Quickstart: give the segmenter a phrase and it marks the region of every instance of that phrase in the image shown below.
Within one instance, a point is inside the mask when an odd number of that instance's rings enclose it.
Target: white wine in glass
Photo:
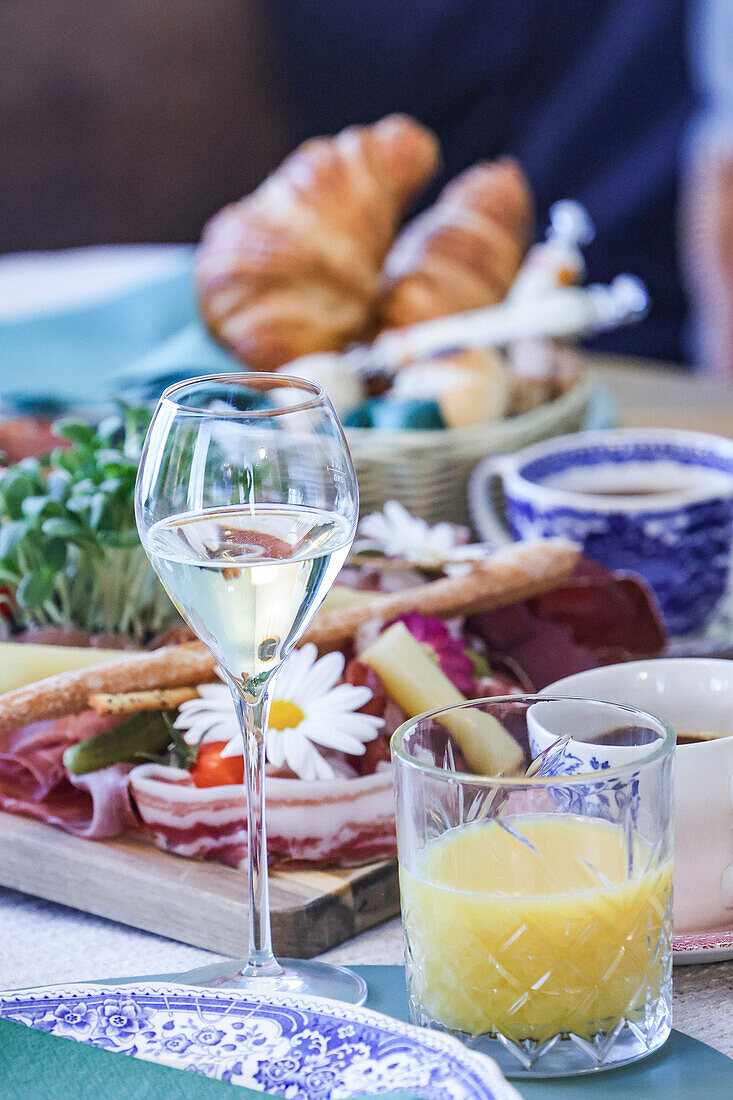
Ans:
[[[251,691],[250,685],[263,674],[269,676],[298,637],[331,586],[347,555],[353,537],[348,523],[339,516],[302,506],[252,505],[210,510],[159,521],[148,534],[147,549],[158,575],[179,611],[223,666],[235,675],[242,690]]]
[[[243,987],[260,991],[293,991],[362,1003],[367,990],[362,980],[346,969],[310,961],[274,958],[271,947],[264,803],[265,734],[268,717],[268,697],[274,675],[311,620],[344,563],[354,537],[358,513],[358,493],[355,474],[341,427],[327,397],[311,382],[279,375],[244,374],[206,377],[177,384],[164,392],[151,422],[141,462],[136,495],[137,522],[144,547],[160,579],[180,613],[215,657],[229,684],[243,734],[249,853],[249,954],[244,964],[214,964],[181,977],[194,984]]]

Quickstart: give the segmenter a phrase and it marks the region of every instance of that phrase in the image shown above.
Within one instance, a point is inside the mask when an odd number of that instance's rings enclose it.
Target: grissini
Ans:
[[[448,618],[462,614],[492,610],[546,592],[570,577],[579,556],[579,548],[565,539],[555,538],[508,545],[462,576],[446,577],[396,593],[375,595],[372,599],[333,611],[319,612],[301,640],[327,646],[352,637],[362,625],[376,619],[388,621],[411,611]],[[78,713],[89,708],[90,694],[118,694],[184,687],[216,680],[215,660],[201,643],[189,643],[124,657],[104,664],[63,673],[0,695],[0,730],[10,730],[33,722]]]
[[[442,617],[484,612],[514,603],[549,590],[570,577],[578,560],[579,548],[565,539],[554,538],[539,541],[513,544],[497,552],[466,574],[446,577],[399,592],[374,596],[371,602],[317,615],[303,639],[320,645],[331,644],[352,637],[361,626],[375,618],[385,622],[412,611]]]
[[[164,647],[154,651],[128,655],[102,664],[55,675],[18,689],[0,695],[0,730],[10,730],[37,721],[62,717],[89,709],[89,695],[96,693],[118,693],[184,686],[216,680],[214,659],[200,642]]]
[[[176,709],[184,702],[197,698],[199,694],[195,687],[179,687],[117,693],[91,693],[88,698],[88,706],[101,715],[123,715],[145,711],[150,712]]]

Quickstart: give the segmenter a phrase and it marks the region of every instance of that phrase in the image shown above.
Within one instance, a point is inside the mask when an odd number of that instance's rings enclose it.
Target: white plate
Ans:
[[[114,1051],[162,1063],[297,1100],[339,1100],[403,1089],[416,1091],[424,1100],[520,1100],[492,1060],[467,1048],[448,1035],[406,1024],[374,1011],[323,999],[285,995],[257,996],[233,991],[201,989],[166,982],[128,985],[79,984],[0,993],[0,1016],[43,1031]]]

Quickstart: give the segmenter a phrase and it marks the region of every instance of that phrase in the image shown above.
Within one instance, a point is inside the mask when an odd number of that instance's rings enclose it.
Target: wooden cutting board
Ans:
[[[79,839],[38,821],[0,812],[0,884],[215,952],[240,957],[247,955],[247,874],[216,863],[185,858],[165,853],[135,834],[104,842]],[[277,955],[311,958],[400,912],[396,861],[388,860],[349,870],[290,870],[270,873],[273,945]]]

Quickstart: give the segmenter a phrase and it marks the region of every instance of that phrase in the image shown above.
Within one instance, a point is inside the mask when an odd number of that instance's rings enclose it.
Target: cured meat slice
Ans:
[[[319,781],[268,777],[266,781],[268,850],[272,862],[278,864],[355,866],[396,854],[392,768],[384,765],[375,774],[354,778]],[[197,788],[187,771],[154,764],[135,766],[128,780],[141,819],[158,846],[181,855],[214,859],[234,867],[241,865],[247,855],[244,787],[237,785]]]
[[[130,802],[127,783],[128,766],[115,765],[84,776],[70,777],[63,764],[63,753],[67,747],[119,723],[119,717],[101,717],[91,711],[75,716],[37,723],[12,731],[0,731],[0,809],[31,816],[79,836],[94,839],[110,837],[139,825]]]

